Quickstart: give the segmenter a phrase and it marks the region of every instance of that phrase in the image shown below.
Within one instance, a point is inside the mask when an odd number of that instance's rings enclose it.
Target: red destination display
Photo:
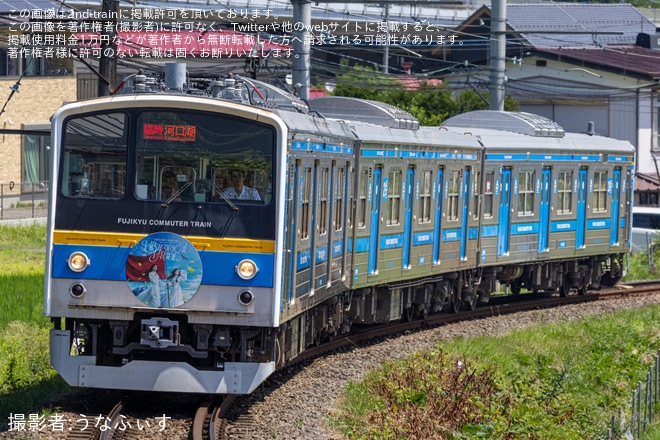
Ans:
[[[143,124],[143,139],[148,140],[162,140],[169,141],[192,142],[196,141],[196,126],[188,125],[172,125],[152,124]]]

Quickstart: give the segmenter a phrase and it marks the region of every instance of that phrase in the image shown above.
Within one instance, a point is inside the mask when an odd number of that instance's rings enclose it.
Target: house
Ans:
[[[43,28],[46,13],[52,14],[49,21],[53,23],[57,13],[66,14],[72,10],[58,3],[51,3],[47,0],[42,3],[43,10],[35,10],[35,3],[25,0],[17,0],[3,3],[1,11],[6,18],[0,25],[0,29],[6,37],[0,46],[0,127],[3,131],[0,141],[0,153],[2,157],[0,164],[0,185],[3,197],[22,198],[30,199],[33,192],[42,197],[49,178],[48,161],[48,136],[42,136],[34,132],[30,134],[16,134],[15,130],[49,130],[49,118],[64,102],[76,99],[75,63],[67,50],[66,32],[58,32],[53,28]]]
[[[649,174],[645,173],[636,173],[635,178],[635,183],[634,206],[660,206],[660,178],[658,178],[658,173]]]
[[[557,122],[567,131],[589,132],[630,141],[637,149],[637,172],[656,175],[660,149],[660,37],[653,22],[632,6],[624,4],[545,3],[541,4],[512,4],[507,6],[506,65],[506,93],[519,101],[521,110],[545,116]],[[487,90],[489,78],[488,64],[491,9],[484,5],[468,18],[457,30],[465,38],[462,46],[442,55],[453,61],[457,66],[444,76],[445,83],[457,88],[474,87]]]

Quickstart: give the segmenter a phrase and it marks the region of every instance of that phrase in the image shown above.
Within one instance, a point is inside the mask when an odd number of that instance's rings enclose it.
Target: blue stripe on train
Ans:
[[[109,280],[113,281],[126,280],[126,261],[130,252],[130,248],[122,247],[94,246],[58,244],[54,246],[52,276],[54,278],[67,278]],[[199,253],[203,266],[202,284],[232,285],[262,287],[273,287],[273,274],[274,254],[203,251]],[[82,251],[90,258],[90,265],[83,273],[76,273],[70,270],[66,262],[70,254],[75,251]],[[243,280],[236,275],[235,268],[238,262],[246,258],[253,260],[259,269],[255,277],[251,280]]]

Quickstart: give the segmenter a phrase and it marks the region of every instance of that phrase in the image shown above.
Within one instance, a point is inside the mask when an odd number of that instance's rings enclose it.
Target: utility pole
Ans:
[[[386,37],[383,54],[383,70],[382,68],[384,74],[389,74],[389,10],[390,6],[387,2],[384,6],[384,16],[385,26],[387,26],[386,31]]]
[[[492,0],[491,34],[490,55],[490,70],[489,91],[490,95],[489,109],[502,111],[504,108],[505,70],[506,42],[506,0]]]
[[[117,57],[116,31],[117,27],[117,20],[119,16],[119,0],[102,0],[102,10],[105,15],[111,22],[110,26],[106,25],[102,27],[99,66],[98,96],[106,96],[110,95],[110,90],[116,85]]]
[[[307,0],[292,0],[293,7],[294,27],[292,32],[293,44],[292,82],[297,91],[298,96],[303,99],[309,99],[310,89],[310,66],[311,62],[310,55],[310,34],[309,29],[311,25],[311,3]]]

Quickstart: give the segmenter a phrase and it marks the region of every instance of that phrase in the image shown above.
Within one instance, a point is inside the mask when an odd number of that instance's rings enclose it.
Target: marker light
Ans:
[[[239,293],[238,298],[239,302],[244,306],[248,306],[252,304],[254,300],[254,296],[252,292],[247,290]]]
[[[71,254],[68,259],[67,262],[70,269],[75,272],[82,272],[90,265],[90,261],[86,254],[77,251]]]
[[[245,280],[249,280],[255,277],[258,271],[257,265],[254,261],[247,259],[240,261],[236,267],[236,271],[239,277]]]
[[[85,295],[86,291],[86,287],[81,283],[75,283],[70,287],[69,292],[72,297],[76,298],[80,298]]]

